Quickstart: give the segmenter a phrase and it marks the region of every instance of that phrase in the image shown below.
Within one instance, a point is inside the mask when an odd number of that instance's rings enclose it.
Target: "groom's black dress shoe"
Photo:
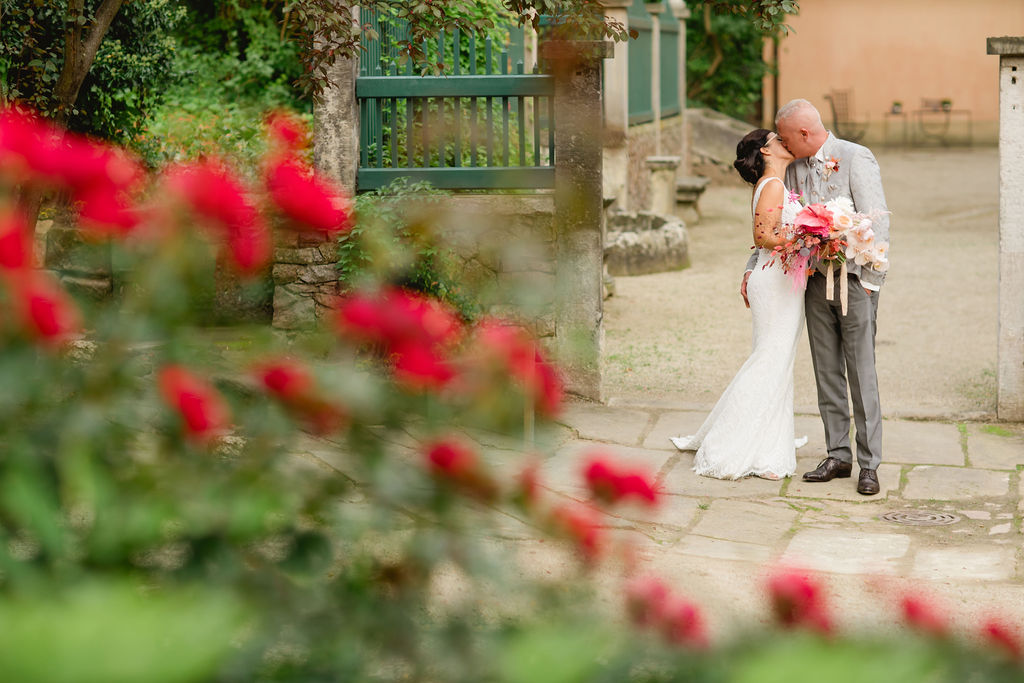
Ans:
[[[815,470],[805,473],[802,477],[804,481],[813,482],[826,482],[836,478],[847,478],[851,476],[852,470],[852,463],[847,463],[830,456],[820,462]]]
[[[873,495],[879,493],[880,487],[875,470],[861,468],[857,488],[858,493],[865,495]]]

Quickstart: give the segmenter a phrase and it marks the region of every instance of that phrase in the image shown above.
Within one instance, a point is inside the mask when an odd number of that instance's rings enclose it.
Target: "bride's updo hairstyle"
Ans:
[[[765,145],[772,131],[764,129],[755,129],[744,137],[737,145],[734,166],[744,180],[752,185],[764,174],[765,164],[764,158],[760,151]]]

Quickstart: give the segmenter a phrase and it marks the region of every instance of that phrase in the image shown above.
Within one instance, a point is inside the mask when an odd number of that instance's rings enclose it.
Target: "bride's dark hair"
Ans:
[[[754,185],[764,172],[765,164],[763,155],[759,151],[765,145],[772,131],[764,129],[755,129],[740,140],[736,148],[736,158],[734,166],[745,181]]]

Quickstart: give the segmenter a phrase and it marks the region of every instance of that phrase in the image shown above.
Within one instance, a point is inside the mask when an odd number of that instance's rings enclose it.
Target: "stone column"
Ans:
[[[604,86],[603,195],[612,200],[611,208],[624,211],[628,209],[628,169],[629,165],[628,150],[628,90],[629,76],[628,59],[629,41],[614,43],[614,54],[605,65]],[[599,0],[606,16],[628,28],[628,8],[633,4],[632,0]]]
[[[601,400],[601,366],[603,342],[603,315],[602,158],[601,120],[592,114],[601,108],[601,60],[610,56],[612,44],[598,41],[552,41],[541,46],[542,53],[551,65],[555,81],[555,152],[556,308],[556,326],[555,355],[565,375],[569,391],[596,400]]]
[[[646,163],[650,176],[650,203],[649,210],[653,213],[665,216],[671,216],[675,214],[676,204],[676,173],[681,159],[676,156],[651,156],[646,158]]]
[[[651,68],[651,103],[655,136],[655,156],[662,155],[661,144],[661,79],[660,14],[664,11],[665,7],[661,0],[654,2],[645,2],[646,11],[651,15],[652,25]]]
[[[680,123],[681,129],[679,155],[681,160],[679,176],[690,176],[691,163],[689,156],[689,133],[686,120],[686,99],[687,85],[686,64],[687,56],[686,33],[686,20],[690,17],[691,13],[684,0],[669,0],[669,4],[673,14],[679,24],[678,55],[678,90],[680,101]]]
[[[337,270],[337,245],[334,239],[320,233],[297,233],[281,230],[277,236],[272,274],[274,285],[273,308],[273,326],[282,329],[297,329],[313,325],[328,312],[340,291]],[[331,178],[350,196],[354,195],[359,158],[359,113],[355,93],[356,78],[359,70],[359,54],[351,58],[338,59],[328,70],[329,86],[324,90],[322,102],[314,104],[314,163],[318,170]],[[359,21],[359,7],[352,7],[354,20]]]
[[[987,40],[987,54],[999,55],[1000,120],[999,129],[1000,166],[999,255],[999,310],[997,383],[998,387],[997,414],[1000,420],[1024,422],[1024,37],[992,37]]]

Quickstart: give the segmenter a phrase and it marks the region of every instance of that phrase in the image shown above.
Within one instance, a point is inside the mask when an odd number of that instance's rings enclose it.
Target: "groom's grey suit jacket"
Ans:
[[[838,160],[838,169],[825,176],[825,168],[814,156],[796,160],[788,167],[785,177],[785,183],[788,190],[802,192],[804,202],[809,204],[827,201],[844,196],[852,200],[856,211],[863,213],[879,213],[873,219],[872,226],[876,242],[889,241],[889,217],[877,161],[869,149],[861,145],[837,138],[830,132],[821,150],[826,163],[833,158]],[[849,273],[857,276],[862,282],[879,287],[884,283],[886,273],[876,271],[870,267],[863,269],[851,260],[847,264]],[[757,256],[756,250],[748,262],[746,270],[752,270],[756,266]]]

